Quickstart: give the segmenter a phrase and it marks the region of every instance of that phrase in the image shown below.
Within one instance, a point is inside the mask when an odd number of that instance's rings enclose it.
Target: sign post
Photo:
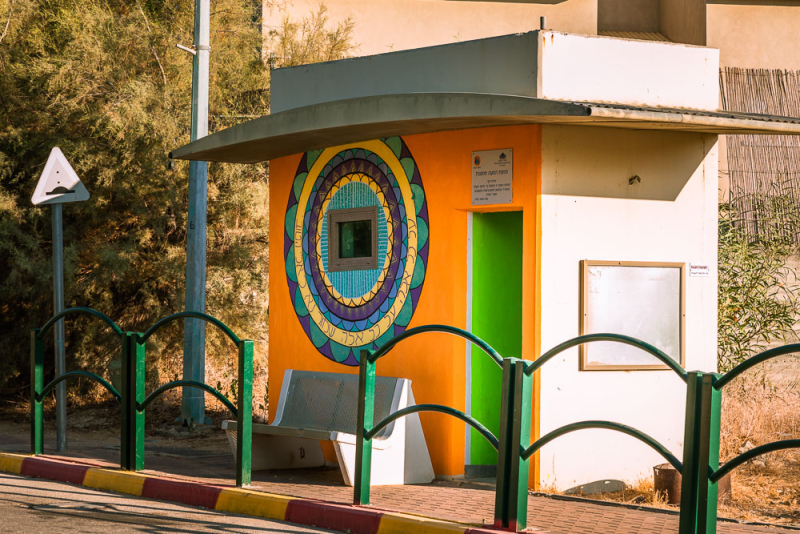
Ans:
[[[62,203],[86,201],[90,195],[59,148],[54,146],[32,196],[32,203],[37,206],[48,204],[52,206],[52,235],[54,316],[64,310],[63,253],[63,240]],[[56,387],[56,408],[57,452],[67,451],[66,432],[66,382],[60,382]],[[65,333],[64,318],[56,322],[54,331],[56,376],[59,376],[65,372]]]

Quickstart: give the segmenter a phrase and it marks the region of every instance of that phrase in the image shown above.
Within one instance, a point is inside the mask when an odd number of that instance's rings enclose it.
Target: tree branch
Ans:
[[[11,2],[9,8],[8,19],[3,31],[0,35],[0,43],[2,43],[2,41],[5,37],[7,34],[10,24],[12,16],[13,8],[16,0],[11,0]]]
[[[164,85],[167,85],[167,80],[163,66],[156,51],[154,46],[151,45],[150,48],[153,55],[159,67],[162,77]],[[139,1],[140,0],[136,0],[136,4],[145,22],[148,33],[152,35],[152,31],[148,21]]]

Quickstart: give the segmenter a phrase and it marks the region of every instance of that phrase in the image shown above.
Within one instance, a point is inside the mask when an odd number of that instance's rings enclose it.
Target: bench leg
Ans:
[[[435,477],[427,446],[418,414],[412,414],[395,421],[388,437],[381,444],[384,448],[371,447],[371,470],[370,486],[386,485],[423,484],[432,482]],[[356,455],[356,445],[343,441],[333,440],[334,447],[345,484],[351,487],[354,482]],[[415,404],[413,393],[407,384],[401,395],[398,409]]]
[[[284,436],[253,434],[252,439],[252,471],[321,467],[326,465],[321,445],[318,440]],[[234,458],[236,457],[236,431],[226,430],[226,435],[229,441]]]

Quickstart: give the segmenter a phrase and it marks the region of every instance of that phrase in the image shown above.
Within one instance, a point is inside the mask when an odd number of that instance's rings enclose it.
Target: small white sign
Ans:
[[[513,156],[512,149],[501,149],[497,150],[477,151],[472,153],[472,205],[505,204],[512,204],[513,194]]]
[[[89,199],[89,193],[59,148],[53,147],[36,187],[31,200],[34,205],[52,204],[84,201]]]
[[[690,264],[690,276],[697,277],[706,277],[710,276],[710,265],[706,264]]]

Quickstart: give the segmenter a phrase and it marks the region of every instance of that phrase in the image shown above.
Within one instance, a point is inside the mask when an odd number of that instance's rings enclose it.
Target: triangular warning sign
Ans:
[[[37,205],[52,204],[84,201],[89,199],[89,193],[59,148],[55,146],[52,150],[32,196],[32,204]]]

